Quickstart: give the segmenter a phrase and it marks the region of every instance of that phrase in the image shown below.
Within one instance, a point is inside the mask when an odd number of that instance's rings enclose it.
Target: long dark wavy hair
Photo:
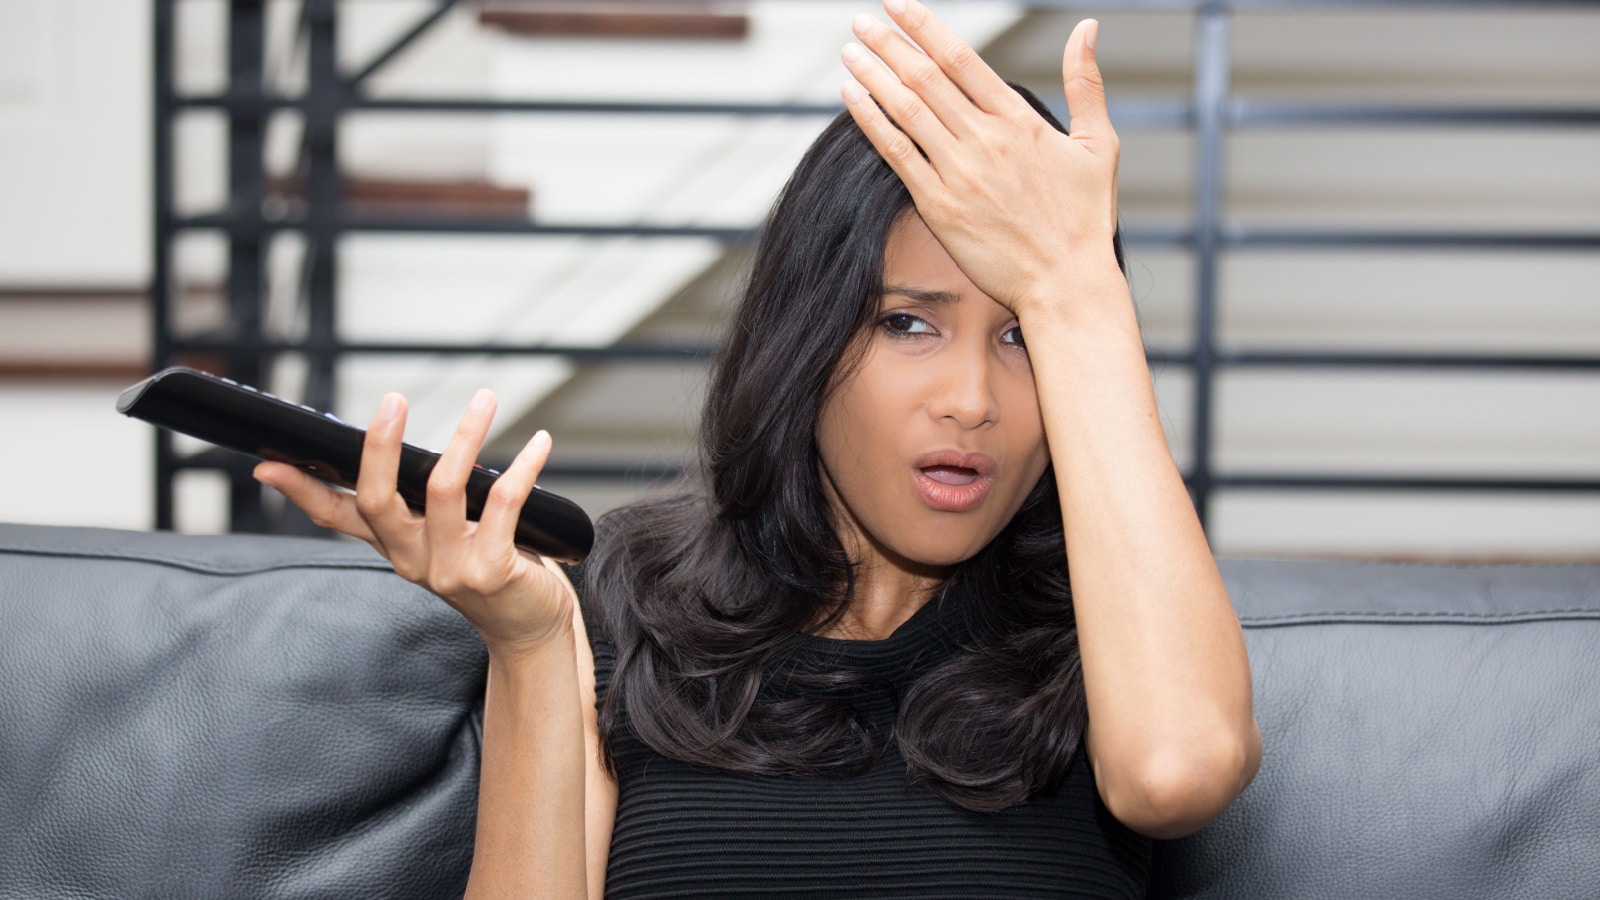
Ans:
[[[905,187],[845,113],[820,134],[783,190],[765,226],[744,295],[718,352],[701,421],[701,464],[683,488],[663,498],[639,502],[604,515],[583,579],[601,633],[617,647],[617,664],[599,715],[606,747],[625,729],[666,758],[723,769],[771,775],[846,775],[868,768],[890,738],[898,744],[912,779],[967,810],[996,811],[1057,789],[1066,776],[1086,724],[1086,708],[1067,570],[1062,518],[1053,472],[1047,470],[1007,527],[977,555],[953,568],[944,589],[973,595],[975,642],[921,677],[901,697],[892,736],[875,734],[837,688],[865,680],[861,673],[811,670],[789,664],[806,637],[838,619],[852,599],[855,574],[824,493],[815,433],[824,401],[859,361],[863,335],[877,313],[888,230],[913,203]],[[1017,88],[1049,123],[1066,131],[1031,93]],[[1113,249],[1122,266],[1120,235]]]

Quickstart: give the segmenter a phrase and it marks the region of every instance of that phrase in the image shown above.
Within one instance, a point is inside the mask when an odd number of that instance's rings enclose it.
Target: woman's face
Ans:
[[[912,569],[949,566],[972,557],[1009,523],[1048,465],[1048,456],[1031,367],[1015,315],[971,283],[912,209],[891,228],[886,246],[883,295],[859,365],[837,385],[822,408],[817,435],[824,479],[848,548]]]

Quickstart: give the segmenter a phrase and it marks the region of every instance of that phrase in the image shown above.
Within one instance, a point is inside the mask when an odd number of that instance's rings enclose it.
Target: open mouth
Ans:
[[[966,467],[950,465],[935,465],[921,468],[920,471],[931,480],[943,484],[957,486],[968,485],[974,482],[980,477],[980,473],[975,469]]]
[[[973,509],[981,503],[995,479],[997,467],[993,459],[984,454],[949,450],[942,450],[924,454],[913,461],[913,483],[922,500],[935,510],[957,512]]]

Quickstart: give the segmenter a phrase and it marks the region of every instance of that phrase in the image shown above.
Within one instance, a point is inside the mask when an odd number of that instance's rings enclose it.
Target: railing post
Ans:
[[[1207,522],[1214,483],[1212,454],[1216,363],[1216,322],[1219,255],[1222,243],[1225,166],[1226,113],[1230,89],[1230,15],[1225,3],[1205,3],[1196,11],[1194,99],[1195,180],[1193,206],[1193,233],[1195,261],[1193,360],[1193,427],[1189,486],[1202,526]]]
[[[152,334],[152,357],[150,369],[154,371],[172,363],[171,302],[171,245],[176,233],[174,226],[172,150],[173,146],[174,87],[173,73],[175,0],[154,0],[152,138],[153,180],[151,197],[154,223],[149,294]],[[175,526],[174,485],[176,471],[174,442],[169,431],[154,428],[155,472],[153,504],[155,530],[171,530]]]

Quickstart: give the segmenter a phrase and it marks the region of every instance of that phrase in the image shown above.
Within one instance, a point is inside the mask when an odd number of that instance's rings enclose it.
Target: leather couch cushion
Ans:
[[[309,539],[172,536],[82,529],[0,526],[0,798],[0,894],[7,897],[384,897],[460,896],[471,856],[484,654],[475,632],[441,601],[399,579],[364,545]]]

